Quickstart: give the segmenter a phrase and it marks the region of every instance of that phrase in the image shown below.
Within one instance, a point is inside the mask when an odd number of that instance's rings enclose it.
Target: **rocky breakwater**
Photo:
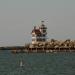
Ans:
[[[12,53],[41,53],[45,52],[43,53],[56,52],[75,52],[75,40],[69,40],[71,39],[63,40],[58,40],[52,39],[50,40],[49,40],[45,42],[38,42],[34,44],[28,43],[30,44],[24,44],[26,45],[22,47],[14,48],[12,49]]]
[[[25,46],[25,48],[27,51],[28,52],[75,52],[75,40],[69,40],[71,39],[63,40],[58,40],[53,39],[49,40],[45,42],[38,42],[34,44],[29,44]]]

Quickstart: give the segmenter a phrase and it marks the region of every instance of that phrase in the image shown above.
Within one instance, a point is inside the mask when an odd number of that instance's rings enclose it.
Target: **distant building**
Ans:
[[[32,35],[32,44],[35,44],[39,42],[45,42],[47,38],[46,39],[47,32],[47,28],[44,24],[44,21],[41,21],[41,24],[39,28],[35,28],[37,27],[35,25],[34,28],[31,33]]]

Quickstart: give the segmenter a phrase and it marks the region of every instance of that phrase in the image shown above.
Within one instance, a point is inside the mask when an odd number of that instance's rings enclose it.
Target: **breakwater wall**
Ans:
[[[17,50],[19,49],[16,50],[16,49],[11,52],[16,53],[21,53],[19,52],[26,53],[34,53],[32,52],[36,53],[41,52],[42,53],[43,52],[47,53],[48,52],[75,52],[75,40],[71,40],[69,39],[62,41],[63,40],[59,41],[54,39],[50,39],[52,40],[49,40],[45,42],[37,42],[34,44],[30,43],[25,45],[24,49],[19,50],[21,49]]]

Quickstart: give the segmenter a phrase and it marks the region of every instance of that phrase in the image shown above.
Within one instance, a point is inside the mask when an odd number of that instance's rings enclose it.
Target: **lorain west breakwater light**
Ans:
[[[23,48],[17,49],[12,50],[13,53],[21,53],[19,52],[26,53],[34,53],[32,52],[36,53],[40,53],[38,52],[44,53],[42,52],[46,53],[57,52],[75,52],[75,40],[68,39],[64,40],[59,40],[51,39],[47,39],[47,28],[45,24],[44,25],[44,21],[41,21],[41,25],[37,28],[35,25],[33,29],[31,32],[32,38],[32,42],[28,44],[26,44]]]

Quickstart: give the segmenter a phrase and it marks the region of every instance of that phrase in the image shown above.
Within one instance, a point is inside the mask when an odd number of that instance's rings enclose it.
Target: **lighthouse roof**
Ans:
[[[40,30],[38,29],[34,29],[33,28],[32,33],[38,34],[36,35],[41,34]]]

